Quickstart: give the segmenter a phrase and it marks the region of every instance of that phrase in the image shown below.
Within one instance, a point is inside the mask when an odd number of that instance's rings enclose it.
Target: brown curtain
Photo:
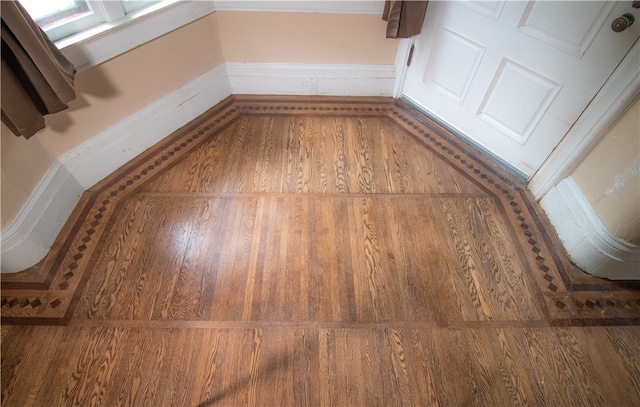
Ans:
[[[68,107],[67,103],[75,98],[74,83],[75,69],[35,23],[19,3],[12,1],[0,1],[1,27],[1,120],[18,136],[30,137],[45,126],[43,115],[58,112]]]
[[[420,33],[427,7],[428,1],[393,1],[387,0],[384,5],[383,20],[387,22],[386,38],[407,38]]]

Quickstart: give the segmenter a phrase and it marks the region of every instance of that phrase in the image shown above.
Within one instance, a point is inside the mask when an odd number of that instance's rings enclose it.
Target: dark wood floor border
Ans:
[[[64,324],[68,321],[90,273],[80,270],[91,270],[100,253],[103,239],[113,216],[118,213],[118,202],[129,196],[142,185],[154,179],[203,142],[233,123],[240,115],[298,115],[360,117],[385,117],[412,136],[439,158],[449,163],[463,176],[496,200],[501,214],[508,220],[509,233],[521,242],[519,249],[528,249],[531,253],[521,252],[532,270],[525,270],[541,289],[541,300],[547,304],[547,318],[555,324],[583,325],[638,324],[640,319],[635,311],[640,310],[640,296],[627,299],[617,300],[596,293],[627,291],[640,291],[640,283],[610,283],[574,284],[556,250],[562,250],[546,231],[549,226],[548,220],[543,221],[532,203],[533,199],[522,182],[495,163],[487,159],[474,147],[451,136],[447,130],[404,101],[385,98],[231,96],[192,122],[173,133],[89,189],[83,206],[75,209],[80,213],[72,217],[75,223],[57,253],[49,253],[56,258],[43,281],[2,281],[2,310],[20,307],[30,312],[40,307],[50,307],[53,317],[30,316],[22,317],[4,316],[3,323]],[[604,318],[572,317],[574,313],[593,311],[594,316],[600,309],[617,311],[631,310],[633,315],[626,317],[613,315]],[[45,299],[37,295],[37,291],[45,291],[52,295]],[[52,290],[71,296],[56,298]],[[590,298],[576,297],[571,294],[589,294]],[[24,291],[24,296],[11,295],[12,290],[17,292]]]
[[[539,226],[540,234],[549,247],[557,247],[557,242],[552,242],[549,235],[546,231],[547,222],[542,221],[538,212],[531,203],[534,199],[528,192],[525,185],[520,182],[516,177],[510,174],[500,166],[486,159],[476,161],[484,170],[474,171],[475,174],[496,188],[496,193],[501,194],[510,201],[510,205],[514,207],[514,211],[518,209],[519,204],[515,200],[512,192],[517,192],[532,217],[532,221]],[[397,100],[396,105],[400,106],[403,112],[410,114],[412,118],[424,126],[433,130],[438,136],[447,141],[462,152],[472,157],[483,157],[483,153],[462,140],[452,139],[447,129],[430,120],[414,107],[402,100]],[[566,269],[555,252],[551,250],[553,259],[561,274],[566,289],[572,291],[607,291],[640,290],[640,282],[629,281],[619,282],[600,280],[600,284],[577,284],[572,281]],[[442,158],[452,163],[458,161],[462,164],[467,165],[468,169],[473,169],[473,165],[465,162],[457,155],[451,153],[451,149],[447,151],[450,157],[440,154]],[[506,183],[514,191],[506,190],[488,178],[487,172]],[[421,134],[423,132],[408,119],[398,115],[401,120],[406,123]],[[489,191],[485,184],[479,183],[474,177],[467,177],[485,190]],[[425,135],[432,142],[439,144],[433,137]],[[535,245],[531,242],[533,251],[537,250]],[[524,219],[517,219],[523,222]],[[531,235],[526,237],[530,239]]]
[[[578,284],[573,282],[561,257],[569,258],[558,240],[552,241],[547,229],[551,227],[548,221],[542,221],[540,212],[531,204],[534,200],[525,187],[503,169],[481,160],[477,160],[484,170],[474,169],[474,173],[496,187],[498,193],[508,200],[524,234],[531,250],[536,254],[537,269],[544,274],[544,279],[548,282],[547,289],[554,294],[559,290],[557,283],[561,283],[567,292],[588,293],[591,298],[579,299],[571,296],[553,301],[553,307],[566,312],[568,308],[575,308],[579,311],[586,310],[601,311],[621,309],[637,312],[640,308],[640,299],[615,300],[609,297],[600,295],[604,292],[624,292],[640,290],[640,282],[614,282],[594,278],[592,284]],[[406,105],[407,110],[403,109],[403,113],[411,113],[411,119],[404,118],[400,112],[397,117],[422,135],[422,131],[411,120],[415,120],[426,127],[433,129],[435,133],[472,157],[483,157],[482,153],[460,140],[451,140],[448,131],[430,120],[404,101],[398,101],[397,105]],[[611,317],[613,318],[559,319],[563,324],[576,325],[586,324],[590,325],[609,324],[617,325],[638,324],[640,320],[636,317]],[[508,183],[512,190],[502,188],[494,182],[490,182],[487,172]],[[544,256],[549,256],[560,277],[559,282],[549,273],[550,269]],[[543,252],[535,235],[530,229],[531,223],[537,226],[537,234],[548,248]],[[462,159],[448,150],[449,162]],[[523,214],[522,205],[532,218],[528,223]],[[430,141],[438,145],[438,141],[426,134]],[[519,195],[519,200],[513,195]],[[472,169],[470,163],[467,168]]]
[[[120,200],[133,193],[139,186],[152,179],[162,171],[179,161],[181,157],[191,151],[209,137],[213,136],[233,122],[237,116],[237,112],[230,97],[144,152],[85,192],[89,198],[84,205],[75,209],[81,215],[70,217],[69,222],[74,222],[68,235],[59,237],[64,243],[57,242],[53,247],[61,247],[59,251],[52,251],[47,255],[55,258],[43,281],[35,282],[3,281],[1,303],[3,310],[19,307],[29,313],[45,307],[47,311],[57,316],[47,317],[35,316],[17,317],[2,315],[2,322],[9,324],[65,325],[71,316],[73,306],[81,294],[83,285],[90,273],[85,272],[93,266],[99,254],[99,248],[104,232],[115,212],[114,208]],[[65,298],[58,296],[50,296],[54,292],[66,292]]]
[[[360,116],[365,115],[384,116],[402,128],[438,157],[452,165],[461,175],[496,199],[504,199],[513,210],[526,243],[536,255],[536,262],[531,264],[532,270],[523,270],[524,273],[533,274],[533,270],[542,270],[547,289],[555,293],[560,288],[558,284],[563,284],[548,272],[552,269],[545,263],[546,259],[540,255],[542,251],[530,230],[517,196],[525,187],[518,179],[496,164],[479,159],[483,155],[472,146],[462,141],[454,140],[446,129],[426,117],[412,106],[403,101],[389,100],[374,107],[341,103],[328,99],[331,105],[325,106],[308,106],[296,98],[270,100],[268,104],[261,105],[261,99],[244,97],[239,104],[239,109],[250,114],[298,115],[303,114]],[[538,224],[539,229],[543,229],[542,225]],[[503,214],[507,214],[503,206]],[[514,224],[507,222],[512,228]],[[488,185],[493,186],[493,191]]]
[[[496,164],[492,165],[483,160],[475,160],[482,168],[473,170],[476,175],[486,180],[496,188],[496,192],[505,198],[511,208],[531,250],[536,256],[536,271],[542,272],[547,290],[553,295],[563,291],[589,294],[589,298],[576,299],[570,295],[552,300],[548,306],[566,314],[572,308],[578,311],[605,311],[628,310],[636,314],[640,307],[640,298],[616,300],[608,296],[598,295],[607,292],[640,291],[640,282],[613,282],[595,278],[592,284],[577,284],[573,281],[557,251],[561,252],[568,258],[564,248],[558,240],[553,241],[547,231],[551,226],[549,221],[542,221],[541,216],[531,203],[535,200],[523,184]],[[402,113],[394,114],[419,134],[423,135],[421,129],[413,123],[412,119],[433,130],[441,138],[448,141],[471,157],[483,157],[483,154],[462,140],[451,140],[448,131],[426,117],[412,106],[403,101],[399,101],[395,103],[403,107]],[[567,320],[563,318],[557,319],[572,325],[578,325],[585,323],[590,325],[607,324],[619,325],[634,324],[640,322],[636,316],[628,318],[624,317],[572,319]],[[561,278],[555,279],[550,273],[550,269],[545,256],[551,256],[551,261]],[[490,182],[489,173],[506,182],[509,187],[503,188],[494,182]],[[462,161],[460,157],[444,147],[449,156],[448,162]],[[434,138],[424,134],[431,142],[439,144]],[[411,114],[410,118],[401,117],[403,113]],[[525,218],[525,212],[531,215],[530,221]],[[534,224],[537,230],[534,234],[531,229]],[[539,240],[543,242],[547,249],[541,246]],[[472,169],[472,164],[467,164],[468,169]]]
[[[433,144],[431,150],[440,149],[438,156],[449,163],[468,179],[495,198],[502,214],[508,222],[512,236],[518,235],[521,239],[523,245],[519,245],[520,253],[526,259],[532,258],[521,249],[528,246],[535,255],[534,259],[528,263],[531,268],[522,272],[538,280],[537,284],[552,294],[568,287],[558,285],[564,283],[560,278],[556,278],[552,273],[552,269],[560,268],[563,264],[555,262],[556,258],[552,258],[553,264],[550,268],[544,253],[554,253],[553,246],[546,248],[540,246],[532,227],[532,223],[540,230],[544,230],[545,226],[534,218],[528,220],[525,216],[529,208],[523,209],[528,201],[525,191],[525,186],[516,178],[497,165],[478,158],[483,156],[481,152],[461,140],[453,140],[446,129],[429,119],[413,107],[402,101],[398,101],[399,111],[391,111],[392,117],[399,125],[403,126],[412,134],[422,140],[425,145]],[[537,273],[542,273],[540,277],[535,278]]]
[[[72,239],[77,234],[82,222],[86,220],[87,212],[95,205],[96,201],[103,193],[108,192],[108,197],[103,197],[102,205],[107,205],[133,193],[138,186],[137,182],[145,175],[156,176],[150,173],[157,169],[158,165],[175,155],[172,165],[184,154],[190,151],[200,143],[191,145],[197,138],[201,142],[207,138],[201,138],[202,134],[196,134],[193,138],[186,138],[190,133],[221,111],[229,107],[233,102],[231,96],[215,107],[206,112],[195,120],[177,130],[127,163],[87,190],[85,194],[89,197],[87,202],[75,209],[81,213],[77,218],[72,216],[75,223],[65,239],[60,254],[64,254],[68,249]],[[52,267],[43,281],[25,283],[12,281],[11,274],[3,276],[1,288],[5,289],[48,289],[51,282],[51,274],[56,272],[57,267]],[[164,150],[183,138],[187,139],[179,147],[156,159]],[[143,181],[150,181],[151,176]],[[154,160],[151,165],[147,162]],[[126,181],[129,177],[133,181]],[[112,190],[115,186],[119,188]],[[221,130],[216,128],[216,132]]]

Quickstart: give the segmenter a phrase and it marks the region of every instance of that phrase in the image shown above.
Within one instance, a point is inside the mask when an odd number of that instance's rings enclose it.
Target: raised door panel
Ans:
[[[481,45],[447,28],[442,27],[435,42],[431,57],[424,76],[424,82],[432,87],[438,92],[447,97],[457,104],[462,105],[482,58],[485,48]]]
[[[561,86],[543,75],[505,58],[500,65],[478,110],[478,116],[503,133],[515,140],[520,144],[524,145],[560,90]]]
[[[552,46],[579,57],[584,54],[607,17],[615,5],[615,2],[573,1],[544,1],[542,2],[530,2],[527,6],[520,21],[518,30],[528,35]]]
[[[505,0],[497,1],[466,0],[464,1],[455,2],[481,15],[489,18],[496,21],[499,20],[501,14],[504,6]]]
[[[640,9],[633,9],[630,1],[588,1],[582,2],[562,1],[450,2],[430,2],[422,32],[415,40],[414,61],[407,72],[403,95],[471,140],[482,149],[499,158],[527,178],[535,173],[571,127],[640,35],[640,25],[638,21],[623,32],[613,32],[610,27],[612,20],[626,13],[634,13],[640,20]]]

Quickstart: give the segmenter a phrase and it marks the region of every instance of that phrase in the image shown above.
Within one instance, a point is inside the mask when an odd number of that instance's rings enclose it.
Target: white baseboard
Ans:
[[[393,96],[395,76],[395,65],[360,65],[338,64],[290,64],[268,63],[225,63],[231,89],[233,94],[315,95],[358,96]]]
[[[34,265],[45,256],[83,192],[142,152],[232,94],[270,94],[376,96],[392,96],[394,91],[395,65],[339,65],[226,63],[217,67],[92,138],[63,155],[50,169],[25,204],[17,217],[1,234],[2,272],[15,272]],[[640,248],[619,240],[610,234],[599,220],[574,182],[568,177],[544,197],[541,204],[551,219],[574,262],[586,271],[598,276],[613,279],[640,279]]]
[[[1,269],[3,273],[20,271],[35,264],[44,258],[61,229],[84,191],[84,189],[71,173],[60,162],[56,162],[47,172],[35,189],[13,222],[2,232],[1,241]]]
[[[224,65],[215,68],[95,136],[61,156],[48,171],[12,223],[1,233],[1,269],[3,273],[20,271],[32,266],[44,258],[83,192],[142,152],[182,126],[188,123],[231,94]]]
[[[222,64],[88,140],[60,157],[50,169],[25,204],[16,219],[3,231],[1,236],[2,272],[16,272],[34,265],[45,256],[83,192],[162,139],[232,94],[287,94],[306,95],[311,94],[357,96],[392,96],[394,88],[395,65],[328,65],[294,64],[229,64]]]
[[[231,94],[224,65],[220,65],[139,111],[95,136],[61,156],[60,160],[86,190],[138,155],[182,126],[188,123]]]
[[[596,276],[614,280],[640,280],[640,247],[628,243],[619,239],[611,234],[602,223],[574,181],[569,177],[563,180],[546,194],[540,203],[550,219],[573,262],[586,272]]]

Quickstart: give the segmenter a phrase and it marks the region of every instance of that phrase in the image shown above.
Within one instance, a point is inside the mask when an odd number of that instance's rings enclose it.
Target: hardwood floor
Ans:
[[[2,278],[2,406],[104,405],[156,406],[281,405],[385,406],[389,405],[498,406],[561,405],[629,406],[640,405],[640,284],[607,282],[583,274],[572,266],[542,212],[521,183],[403,102],[382,98],[329,98],[232,96],[86,192],[47,258],[32,269]]]

